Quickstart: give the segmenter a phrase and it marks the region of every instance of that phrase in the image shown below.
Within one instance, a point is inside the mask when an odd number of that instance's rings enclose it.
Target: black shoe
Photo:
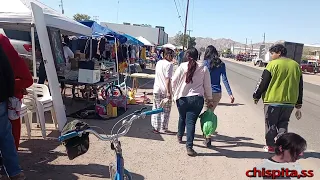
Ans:
[[[177,135],[177,139],[179,144],[180,144],[184,143],[182,141],[182,136]]]
[[[188,155],[193,157],[197,156],[197,152],[194,151],[193,148],[187,148],[187,153]]]
[[[207,147],[211,147],[212,146],[211,143],[211,138],[205,138],[205,141],[204,139],[203,144]]]

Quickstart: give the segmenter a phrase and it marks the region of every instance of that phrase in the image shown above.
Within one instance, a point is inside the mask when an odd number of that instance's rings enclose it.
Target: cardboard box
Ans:
[[[78,82],[82,83],[86,83],[93,84],[99,82],[100,82],[101,74],[100,75],[100,70],[93,70],[83,69],[79,69]]]

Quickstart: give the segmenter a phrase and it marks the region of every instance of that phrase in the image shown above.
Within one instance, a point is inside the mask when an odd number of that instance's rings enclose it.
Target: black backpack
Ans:
[[[65,140],[63,143],[65,145],[67,152],[68,158],[71,160],[75,159],[75,158],[84,154],[88,151],[89,147],[89,133],[83,133],[81,137],[77,136],[76,137]],[[70,132],[79,131],[85,130],[90,128],[88,124],[84,122],[78,120],[74,120],[66,124],[61,133],[61,135],[64,135],[70,133]]]

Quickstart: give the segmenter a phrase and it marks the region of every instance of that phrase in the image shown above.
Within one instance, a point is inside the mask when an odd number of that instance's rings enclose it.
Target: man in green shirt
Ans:
[[[268,152],[274,152],[275,138],[287,132],[289,120],[295,106],[299,110],[302,106],[303,86],[302,73],[299,64],[295,61],[286,57],[287,53],[287,49],[281,44],[278,44],[271,47],[269,51],[271,53],[272,59],[268,64],[266,68],[263,72],[261,77],[253,94],[253,98],[256,105],[261,97],[262,97],[264,104],[265,121],[266,133],[266,145],[264,149]]]

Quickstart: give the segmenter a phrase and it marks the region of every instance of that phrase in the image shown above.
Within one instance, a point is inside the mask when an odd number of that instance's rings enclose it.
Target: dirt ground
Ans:
[[[220,104],[216,110],[218,117],[218,128],[216,133],[213,137],[213,147],[210,149],[203,147],[199,120],[196,129],[196,137],[194,141],[194,149],[199,153],[197,157],[189,157],[186,153],[186,149],[184,144],[178,144],[175,135],[155,134],[151,133],[150,117],[138,120],[134,123],[127,136],[120,139],[122,145],[125,162],[125,166],[132,174],[134,180],[201,180],[206,179],[229,180],[236,179],[234,180],[248,179],[245,175],[246,171],[261,163],[262,159],[271,156],[261,151],[264,144],[264,128],[263,121],[257,119],[261,116],[260,112],[256,112],[250,109],[247,104],[253,102],[245,102],[237,92],[233,92],[236,99],[236,104],[229,104],[229,100],[224,91],[223,96]],[[56,139],[59,134],[48,121],[48,134],[51,138],[47,140],[43,140],[40,136],[41,132],[34,127],[32,133],[32,139],[29,140],[25,139],[25,130],[24,125],[22,130],[23,136],[19,153],[22,167],[30,180],[86,180],[109,179],[109,163],[115,161],[115,157],[110,147],[110,143],[101,141],[92,135],[90,135],[90,147],[88,152],[82,156],[71,161],[67,158],[65,149]],[[118,119],[104,121],[100,120],[82,120],[93,126],[97,126],[103,128],[108,134]],[[315,167],[315,164],[320,164],[319,159],[315,159],[313,152],[307,154],[308,159],[300,160],[300,164],[307,168]],[[173,104],[169,129],[176,132],[177,130],[178,114],[177,109],[175,104]],[[153,82],[151,82],[139,92],[146,91],[151,92]],[[142,106],[130,106],[127,114]],[[80,108],[74,105],[73,108]],[[148,104],[147,108],[152,108]]]

